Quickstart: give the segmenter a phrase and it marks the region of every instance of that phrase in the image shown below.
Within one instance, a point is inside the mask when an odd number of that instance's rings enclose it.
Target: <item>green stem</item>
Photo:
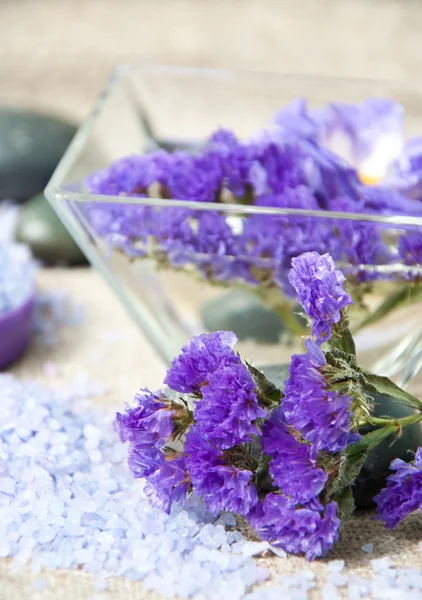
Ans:
[[[381,427],[390,426],[394,426],[400,429],[404,427],[418,422],[422,420],[422,413],[414,414],[401,418],[397,419],[385,417],[373,417],[371,416],[366,420],[359,422],[360,427],[367,425],[373,425]]]
[[[300,324],[296,318],[292,310],[292,305],[285,303],[273,307],[273,310],[277,313],[288,328],[295,334],[299,336],[306,335],[310,333],[308,329]]]

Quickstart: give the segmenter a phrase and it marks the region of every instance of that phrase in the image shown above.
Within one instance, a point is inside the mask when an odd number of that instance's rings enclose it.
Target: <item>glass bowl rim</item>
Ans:
[[[331,211],[322,209],[316,210],[285,208],[229,203],[201,202],[191,200],[169,199],[150,197],[93,194],[86,192],[72,192],[62,185],[65,175],[84,146],[100,115],[103,106],[121,79],[129,73],[169,72],[179,76],[190,77],[238,78],[275,80],[281,79],[309,81],[325,83],[342,81],[351,83],[389,85],[404,85],[418,93],[418,88],[399,81],[377,79],[312,75],[291,73],[280,73],[181,66],[145,64],[119,64],[108,76],[99,92],[87,117],[81,124],[53,173],[44,191],[47,198],[53,205],[65,200],[81,203],[90,202],[124,204],[133,204],[171,208],[185,208],[194,211],[215,211],[223,213],[314,217],[318,219],[336,219],[381,223],[392,226],[415,226],[422,227],[422,217],[402,214],[393,214],[389,215]]]

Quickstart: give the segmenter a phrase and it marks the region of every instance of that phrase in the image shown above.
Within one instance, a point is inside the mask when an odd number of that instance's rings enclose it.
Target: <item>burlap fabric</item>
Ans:
[[[103,80],[116,63],[139,61],[207,66],[239,67],[260,70],[394,78],[405,81],[415,79],[420,69],[421,52],[419,36],[422,24],[422,6],[418,1],[312,0],[138,0],[114,2],[110,0],[0,0],[0,102],[47,109],[80,120],[87,112]],[[59,346],[52,350],[33,344],[26,357],[12,369],[18,376],[48,380],[48,384],[60,387],[85,374],[91,379],[103,382],[107,393],[95,400],[106,406],[114,406],[127,400],[140,385],[153,387],[160,384],[165,369],[159,358],[127,316],[113,295],[95,273],[87,269],[67,271],[57,269],[41,272],[40,286],[48,289],[65,288],[87,311],[83,326],[61,331]],[[422,568],[422,554],[417,548],[422,536],[422,517],[415,515],[394,532],[388,532],[368,515],[356,515],[347,526],[330,559],[341,558],[346,560],[348,571],[370,575],[369,558],[360,548],[368,542],[376,543],[373,558],[389,554],[397,566],[411,565]],[[63,599],[89,600],[96,594],[91,577],[79,572],[45,572],[40,576],[49,584],[44,591],[35,590],[30,570],[15,572],[7,560],[0,562],[0,600]],[[316,572],[318,585],[310,598],[318,598],[327,567],[323,560],[310,565],[300,558],[279,559],[266,557],[258,559],[275,573],[288,574],[302,568],[310,568]],[[157,598],[156,594],[144,590],[142,585],[119,579],[111,581],[108,597],[112,600]],[[52,378],[45,366],[48,361],[53,362],[57,372]]]

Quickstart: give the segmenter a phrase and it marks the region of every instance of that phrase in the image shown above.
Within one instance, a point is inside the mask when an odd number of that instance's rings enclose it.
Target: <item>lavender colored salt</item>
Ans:
[[[0,375],[0,395],[2,399],[2,418],[0,424],[0,551],[2,557],[13,557],[16,568],[28,564],[35,574],[43,567],[51,569],[82,567],[86,571],[96,574],[104,588],[103,576],[122,575],[133,580],[143,581],[146,589],[153,589],[163,596],[214,598],[233,600],[243,597],[248,587],[267,578],[268,571],[256,565],[251,556],[256,553],[239,532],[224,531],[224,516],[217,523],[197,498],[190,496],[183,509],[175,504],[170,514],[151,507],[141,482],[133,479],[126,466],[126,450],[111,427],[111,415],[90,408],[80,393],[59,395],[35,383],[24,384],[9,375]]]

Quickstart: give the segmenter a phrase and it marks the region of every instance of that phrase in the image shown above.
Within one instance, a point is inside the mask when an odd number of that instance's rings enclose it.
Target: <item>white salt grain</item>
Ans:
[[[371,560],[370,563],[374,572],[377,573],[381,573],[387,570],[392,566],[392,562],[390,557],[387,556],[382,558],[378,559]]]
[[[345,561],[343,560],[337,560],[333,561],[330,561],[327,566],[329,572],[334,573],[338,573],[342,571],[345,565]]]
[[[260,554],[265,550],[267,550],[270,546],[268,542],[245,542],[241,548],[242,555],[249,557],[256,556]]]
[[[363,545],[361,548],[363,552],[368,553],[372,553],[374,550],[374,545],[373,543],[370,543]]]

